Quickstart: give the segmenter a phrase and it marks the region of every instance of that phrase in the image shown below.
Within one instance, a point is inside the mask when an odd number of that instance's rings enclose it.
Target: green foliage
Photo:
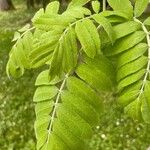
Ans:
[[[144,11],[146,8],[149,2],[149,0],[136,0],[134,13],[135,13],[136,18],[137,17],[141,16],[141,15]]]
[[[133,16],[133,8],[130,1],[128,0],[120,0],[122,1],[118,0],[108,0],[109,5],[115,10],[123,11],[123,12],[127,14],[129,18],[132,18]]]
[[[76,26],[75,30],[77,34],[77,36],[81,44],[82,48],[89,57],[94,58],[97,53],[100,53],[97,51],[100,51],[100,40],[99,35],[96,28],[92,22],[93,21],[91,21],[87,19],[83,20],[82,22],[78,22]],[[88,41],[93,41],[91,42]]]
[[[59,2],[53,2],[48,5],[45,11],[41,8],[32,20],[34,27],[25,31],[17,41],[11,50],[7,67],[7,74],[15,77],[19,77],[23,75],[25,69],[31,69],[46,65],[50,68],[41,73],[36,80],[37,89],[34,96],[35,108],[36,116],[35,127],[37,142],[37,150],[74,150],[78,149],[82,150],[87,149],[87,140],[91,138],[95,127],[99,124],[100,114],[102,111],[104,101],[102,96],[109,92],[118,95],[115,97],[122,106],[127,114],[136,120],[143,121],[150,124],[150,83],[149,79],[150,63],[150,39],[148,29],[143,22],[137,19],[143,12],[147,5],[147,1],[136,1],[134,10],[129,0],[108,0],[108,2],[113,9],[112,11],[99,12],[98,4],[93,2],[94,15],[89,9],[83,5],[90,1],[80,0],[76,1],[72,0],[65,12],[60,13],[59,8]],[[143,2],[142,7],[138,6]],[[35,30],[32,34],[31,30]]]
[[[28,32],[24,37],[23,39],[19,38],[17,41],[16,45],[13,46],[13,48],[10,53],[9,58],[10,58],[8,62],[7,66],[9,66],[9,71],[7,68],[7,73],[8,75],[11,74],[14,76],[19,77],[23,75],[24,73],[24,68],[29,69],[30,67],[30,63],[28,55],[29,53],[32,49],[32,33],[30,32]],[[19,48],[19,52],[18,50]],[[13,74],[14,73],[16,74]]]
[[[5,69],[8,59],[8,54],[13,44],[14,43],[10,41],[13,39],[14,30],[15,31],[21,28],[24,23],[32,17],[33,13],[33,12],[26,11],[26,10],[23,5],[19,5],[19,9],[15,11],[4,12],[0,12],[0,86],[0,120],[1,118],[0,125],[0,149],[3,150],[10,150],[14,149],[21,150],[35,150],[35,135],[30,133],[34,133],[33,125],[34,121],[33,118],[35,117],[34,112],[34,106],[32,102],[32,97],[34,90],[34,86],[33,86],[36,74],[37,73],[31,72],[25,73],[26,76],[16,81],[17,80],[8,79],[7,75],[6,74]],[[30,86],[30,91],[29,89]]]
[[[72,0],[72,1],[69,6],[70,7],[82,6],[89,2],[91,0]]]
[[[95,13],[99,13],[100,9],[100,2],[98,1],[92,1],[92,7]]]
[[[11,40],[13,36],[14,31],[9,32],[11,31],[5,33],[5,31],[0,31],[0,39],[1,37],[0,46],[0,59],[1,57],[0,66],[0,76],[1,76],[0,80],[1,84],[0,91],[0,119],[1,117],[0,126],[0,137],[1,135],[0,144],[0,149],[4,150],[13,149],[18,149],[25,150],[25,146],[27,150],[28,149],[34,150],[35,144],[34,145],[35,139],[34,135],[29,134],[34,131],[32,127],[33,122],[32,118],[34,117],[33,105],[31,102],[32,98],[32,94],[30,94],[30,92],[34,92],[33,86],[33,82],[30,81],[35,79],[33,77],[32,79],[33,73],[31,73],[33,72],[25,74],[29,77],[25,77],[17,81],[14,80],[10,82],[10,80],[6,76],[5,69],[8,58],[8,53],[10,49],[12,46]],[[28,91],[28,86],[32,87],[30,91]],[[30,139],[27,138],[30,136]]]
[[[36,136],[38,140],[37,149],[58,149],[61,147],[62,150],[69,149],[77,149],[75,148],[85,149],[85,143],[84,139],[90,138],[93,134],[92,133],[92,128],[99,123],[100,115],[103,109],[102,98],[97,94],[102,90],[107,90],[107,89],[111,90],[110,81],[111,83],[110,77],[109,79],[110,72],[104,68],[103,64],[107,65],[108,68],[112,69],[110,62],[102,56],[98,56],[94,62],[89,58],[85,59],[86,64],[81,64],[77,70],[77,74],[82,80],[75,77],[68,77],[67,75],[61,84],[59,89],[54,85],[62,81],[59,79],[54,82],[48,80],[49,76],[49,71],[48,70],[41,73],[37,79],[36,84],[38,87],[36,91],[33,99],[36,104],[35,110],[37,119],[35,123]],[[85,71],[86,73],[88,69],[89,73],[85,77]],[[92,67],[95,71],[93,73],[91,69]],[[101,79],[97,78],[101,75]],[[108,86],[104,85],[108,82]],[[66,90],[64,88],[66,82]],[[94,90],[95,88],[98,92],[98,93]],[[102,63],[100,59],[104,61]],[[99,88],[98,85],[102,85]],[[79,139],[75,138],[79,136]],[[59,102],[61,98],[61,103]],[[57,115],[57,118],[54,116]],[[78,122],[78,124],[75,123]]]
[[[150,17],[149,17],[144,21],[144,25],[148,25],[149,27],[150,23]]]

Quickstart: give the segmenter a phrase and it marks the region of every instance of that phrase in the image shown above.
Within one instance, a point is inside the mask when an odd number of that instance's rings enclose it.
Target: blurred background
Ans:
[[[32,101],[33,93],[35,89],[34,86],[35,79],[37,75],[40,70],[36,70],[28,72],[22,78],[18,79],[8,79],[5,70],[9,52],[11,48],[14,43],[10,41],[12,41],[15,30],[16,31],[28,23],[31,23],[31,19],[37,10],[41,7],[45,7],[50,0],[0,0],[0,150],[35,150],[36,141],[33,126],[35,118],[34,109],[34,105]],[[118,107],[114,99],[109,98],[112,96],[107,95],[105,100],[106,106],[104,114],[102,114],[101,119],[100,125],[95,129],[95,133],[92,138],[88,143],[91,149],[92,150],[147,150],[150,145],[150,125],[135,122],[124,115],[122,110]],[[61,0],[62,7],[64,7],[68,1]]]

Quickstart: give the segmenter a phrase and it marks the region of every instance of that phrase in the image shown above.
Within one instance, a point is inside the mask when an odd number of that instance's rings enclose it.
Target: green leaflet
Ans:
[[[12,42],[17,41],[19,38],[20,40],[21,34],[19,32],[15,32],[14,35],[13,40],[12,38]]]
[[[64,16],[74,19],[75,21],[76,19],[77,18],[84,18],[85,15],[91,15],[91,11],[88,9],[84,7],[78,6],[77,7],[73,7],[69,9],[66,10],[68,11],[66,11],[61,15]]]
[[[144,97],[143,95],[141,110],[143,119],[146,123],[150,123],[150,81],[147,81],[146,85],[145,86]]]
[[[128,76],[119,82],[118,86],[118,90],[121,90],[126,87],[136,82],[141,79],[142,79],[143,75],[144,77],[145,69],[143,69],[135,73],[130,75],[131,76]]]
[[[35,15],[32,20],[33,24],[34,22],[36,26],[36,23],[39,24],[40,27],[40,28],[44,29],[45,26],[45,30],[48,30],[49,29],[49,25],[47,24],[43,25],[45,24],[42,25],[44,26],[40,25],[42,22],[42,20],[40,23],[39,19],[44,17],[44,19],[47,15],[47,17],[51,15],[53,16],[57,16],[55,15],[59,16],[57,15],[59,8],[60,5],[59,2],[56,1],[51,3],[46,7],[45,13],[43,8],[38,11]]]
[[[55,78],[55,76],[59,75],[59,77],[62,76],[62,68],[63,54],[63,47],[61,42],[55,49],[53,55],[50,67],[50,72],[49,72],[51,76],[51,77],[50,81],[51,80]]]
[[[141,105],[142,101],[140,97],[139,98],[140,90],[142,84],[143,83],[139,82],[137,83],[136,83],[132,85],[131,86],[125,93],[126,94],[124,94],[118,99],[121,104],[125,107],[124,109],[125,113],[126,113],[131,117],[136,120],[142,121],[141,109]]]
[[[70,33],[69,31],[64,38],[63,43],[63,47],[64,51],[63,58],[62,66],[65,73],[71,72],[76,66],[77,65],[78,53],[77,45],[76,36],[74,30],[75,29],[70,29]]]
[[[111,67],[110,65],[106,59],[102,57],[104,59],[98,59],[101,57],[96,57],[98,58],[94,61],[90,60],[91,59],[84,60],[86,61],[86,65],[85,63],[82,64],[78,67],[76,72],[79,77],[85,81],[95,89],[100,92],[101,91],[111,91],[113,88],[113,81],[111,79],[113,78],[113,74],[111,78],[110,76],[111,72],[107,72],[110,71],[112,71],[110,70],[112,69],[108,70],[109,66],[111,69],[112,65]],[[104,62],[106,66],[103,66],[103,62],[102,64],[101,61],[105,61]]]
[[[50,71],[51,79],[53,79],[56,75],[61,76],[63,72],[68,73],[72,71],[75,67],[77,63],[77,56],[78,52],[77,47],[76,36],[74,31],[71,27],[64,36],[63,34],[60,39],[59,37],[59,43],[55,49],[53,55],[51,62]]]
[[[97,125],[97,122],[98,124],[100,117],[99,119],[99,115],[98,112],[95,111],[95,107],[94,109],[90,104],[85,101],[87,100],[79,97],[74,97],[74,95],[69,92],[65,91],[62,95],[63,106],[66,105],[64,106],[74,109],[71,111],[77,112],[78,110],[78,113],[85,121],[93,126]]]
[[[97,112],[101,113],[103,109],[103,106],[101,98],[100,99],[99,95],[95,94],[95,91],[92,89],[88,87],[91,87],[86,84],[82,84],[84,83],[82,82],[76,78],[72,77],[71,76],[70,80],[67,80],[67,85],[68,89],[71,93],[77,97],[77,96],[81,97],[81,98],[86,100],[87,102],[88,103],[94,107]],[[91,99],[94,98],[94,101]]]
[[[51,59],[52,55],[53,52],[57,44],[60,37],[60,33],[57,31],[51,31],[44,33],[37,39],[37,38],[34,40],[33,49],[30,53],[30,55],[29,56],[32,61],[31,60],[32,68],[36,68],[41,66],[45,64],[45,63]]]
[[[92,134],[92,130],[89,124],[79,115],[78,114],[78,110],[75,110],[68,106],[64,104],[65,105],[60,106],[60,108],[57,114],[59,119],[56,120],[54,124],[53,133],[62,138],[60,139],[65,142],[69,149],[74,150],[79,149],[84,150],[85,148],[85,141],[84,143],[83,139],[88,139]],[[58,144],[53,145],[53,143],[51,143],[52,147],[52,149],[61,149],[61,142],[60,145],[58,140]],[[76,124],[77,121],[80,124]],[[63,150],[65,150],[64,147]],[[81,134],[84,133],[86,134]],[[74,130],[75,129],[77,130]]]
[[[52,98],[57,94],[58,90],[55,86],[41,86],[40,88],[39,86],[34,95],[33,101],[35,102],[46,101]]]
[[[62,31],[70,25],[68,24],[75,22],[77,18],[83,18],[85,14],[86,15],[91,15],[91,13],[88,9],[81,6],[80,5],[75,7],[71,7],[71,8],[66,10],[64,13],[60,14],[58,14],[59,4],[58,2],[53,2],[48,5],[46,10],[44,12],[43,9],[41,9],[37,12],[35,16],[32,20],[33,23],[36,28],[47,31],[54,30],[58,30],[64,32]],[[53,9],[57,9],[54,11],[53,13]]]
[[[48,17],[48,15],[51,16],[49,15],[54,15],[58,14],[59,9],[60,5],[59,2],[55,1],[56,2],[52,2],[48,4],[45,10],[43,8],[38,11],[35,15],[32,20],[33,23],[39,21],[37,20],[43,17]]]
[[[141,29],[141,25],[138,23],[134,21],[128,21],[123,23],[122,23],[114,26],[113,29],[116,35],[116,39],[118,39],[128,35],[140,29]]]
[[[135,4],[134,13],[136,17],[139,17],[144,11],[146,9],[149,2],[149,0],[136,0]]]
[[[135,82],[136,83],[130,85],[126,88],[123,89],[119,94],[118,101],[120,105],[121,103],[121,106],[125,107],[126,106],[136,99],[138,96],[140,92],[140,89],[142,85],[142,81],[139,81]]]
[[[50,31],[51,30],[57,29],[57,28],[62,30],[66,28],[69,24],[70,23],[74,21],[75,21],[74,18],[63,15],[53,14],[48,15],[50,16],[44,16],[45,14],[44,15],[40,17],[36,20],[33,21],[35,22],[33,22],[36,27],[42,30]]]
[[[116,39],[115,33],[111,25],[108,20],[101,15],[94,15],[93,18],[98,24],[102,26],[108,35],[108,36],[110,39],[113,44],[115,40],[115,37]]]
[[[89,2],[91,0],[72,0],[70,4],[69,3],[69,8],[70,8],[78,6],[82,6]]]
[[[84,58],[84,62],[93,68],[100,70],[105,74],[106,74],[106,76],[110,78],[113,83],[115,83],[116,77],[115,70],[114,72],[115,68],[111,61],[107,60],[109,59],[103,55],[98,55],[93,59],[92,59],[86,56]]]
[[[100,9],[100,2],[96,0],[94,1],[92,1],[92,7],[95,13],[99,13]]]
[[[110,21],[108,22],[115,23],[119,23],[117,22],[121,23],[119,22],[124,22],[128,20],[129,20],[128,16],[124,13],[120,11],[114,11],[116,10],[112,11],[107,10],[102,12],[101,11],[101,15],[105,17]]]
[[[50,14],[57,14],[59,10],[60,4],[58,1],[54,1],[54,2],[49,3],[47,6],[45,11]]]
[[[116,41],[116,42],[112,47],[111,45],[107,47],[106,48],[104,51],[104,53],[108,56],[110,56],[118,54],[123,52],[131,48],[143,40],[146,36],[146,34],[142,31],[137,31],[132,34],[120,39]]]
[[[48,101],[45,101],[41,103],[40,102],[36,104],[35,108],[36,116],[39,120],[41,116],[44,120],[45,117],[45,122],[47,120],[48,121],[50,119],[48,114],[50,114],[50,112],[51,112],[54,105],[54,102],[52,101],[46,100]],[[40,139],[39,133],[40,135],[40,130],[38,130],[39,135],[38,133],[37,135],[39,136]],[[42,124],[42,119],[41,121],[41,126]]]
[[[49,70],[44,70],[46,71],[41,72],[38,76],[35,83],[36,86],[43,85],[53,85],[58,83],[63,79],[61,79],[58,77],[56,77],[52,80],[50,80],[49,74]]]
[[[6,70],[8,76],[9,78],[11,74],[12,76],[17,78],[21,77],[24,73],[25,68],[24,70],[24,68],[18,59],[18,56],[17,58],[15,52],[10,58],[7,63]]]
[[[9,58],[9,62],[8,60],[6,71],[7,69],[7,74],[8,76],[11,75],[15,77],[19,77],[23,75],[24,73],[24,69],[30,69],[31,66],[29,57],[29,53],[32,49],[33,38],[32,33],[28,31],[26,34],[27,35],[24,35],[22,39],[19,39],[13,47],[10,53]]]
[[[138,95],[140,91],[138,90],[128,90],[130,91],[126,91],[125,94],[120,95],[120,97],[118,99],[119,104],[121,104],[121,106],[125,107],[126,106],[136,99],[136,98]]]
[[[89,57],[94,58],[94,56],[98,53],[100,53],[100,40],[99,35],[95,26],[92,22],[92,21],[88,19],[85,19],[82,21],[77,22],[75,29],[76,33],[81,44],[82,48]]]
[[[134,21],[126,21],[128,22],[124,22],[113,26],[113,32],[115,32],[115,34],[116,40],[126,36],[140,29],[141,29],[141,25],[138,23]],[[100,36],[102,43],[102,48],[107,46],[107,45],[111,43],[109,36],[108,38],[106,31],[105,33],[103,29],[101,32],[101,36]]]
[[[22,28],[17,31],[21,32],[24,32],[28,30],[29,28],[30,30],[30,24],[26,24],[26,25],[22,27]]]
[[[120,68],[118,69],[117,80],[118,81],[129,75],[130,75],[138,71],[144,67],[145,66],[146,66],[148,59],[147,57],[143,56],[141,56],[141,57],[133,61],[126,64]]]
[[[115,10],[123,11],[123,12],[127,14],[130,19],[133,15],[133,8],[130,1],[128,0],[108,0],[109,5]]]
[[[117,67],[119,68],[124,65],[130,62],[131,61],[132,61],[138,58],[144,54],[148,48],[148,45],[145,43],[140,43],[138,44],[132,48],[125,52],[121,55],[120,56],[118,59],[117,63]]]
[[[125,108],[125,113],[126,113],[133,118],[137,120],[141,120],[141,110],[140,112],[141,105],[141,101],[138,99],[137,99],[131,103],[127,106]]]
[[[105,16],[103,17],[108,17],[112,16],[124,18],[127,22],[128,18],[127,15],[121,11],[116,10],[112,11],[108,10],[104,10],[106,11],[101,12],[101,15]]]
[[[144,24],[149,26],[150,24],[150,17],[148,17],[144,22]]]
[[[44,65],[46,62],[51,60],[53,55],[53,53],[57,46],[61,44],[59,43],[61,38],[63,39],[64,45],[67,44],[69,44],[71,48],[72,45],[74,58],[75,59],[75,55],[77,55],[76,49],[77,49],[75,45],[76,45],[75,41],[76,42],[74,33],[72,33],[73,31],[68,26],[68,30],[69,32],[65,35],[66,34],[61,31],[57,30],[50,31],[42,34],[40,38],[36,39],[35,40],[33,47],[33,49],[30,54],[30,58],[32,58],[32,67],[35,68]],[[64,47],[65,51],[62,52],[67,52],[69,48],[69,46],[65,46],[67,47]],[[72,43],[71,45],[68,43]],[[74,60],[74,64],[75,62],[76,60]]]
[[[77,70],[77,73],[79,77],[86,81],[86,82],[89,81],[89,84],[98,91],[106,91],[110,90],[108,91],[112,90],[112,86],[111,82],[103,72],[99,71],[97,71],[97,70],[87,66],[86,64],[82,64],[82,66],[81,64]],[[93,69],[93,73],[92,71]]]

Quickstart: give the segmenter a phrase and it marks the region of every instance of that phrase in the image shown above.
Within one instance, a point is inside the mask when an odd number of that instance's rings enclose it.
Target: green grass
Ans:
[[[129,118],[123,114],[122,110],[115,104],[114,104],[107,102],[107,107],[104,114],[102,116],[100,125],[98,126],[92,139],[90,143],[92,150],[147,150],[147,149],[150,145],[150,126],[148,125],[137,122],[134,121]]]
[[[14,31],[20,28],[30,21],[35,11],[27,11],[24,5],[18,1],[16,6],[17,10],[15,11],[9,11],[4,13],[0,12],[0,84],[1,82],[0,91],[0,150],[35,150],[35,138],[33,126],[35,118],[34,109],[34,105],[32,101],[33,94],[34,90],[34,82],[39,70],[27,72],[22,78],[18,79],[11,79],[10,81],[6,75],[5,69],[8,58],[8,54],[13,44],[11,41],[12,40]],[[150,126],[141,123],[135,122],[127,117],[122,115],[123,113],[121,109],[115,104],[113,99],[106,98],[106,106],[105,113],[102,115],[100,125],[95,129],[95,133],[92,138],[89,142],[91,150],[145,150],[150,144]]]
[[[0,91],[0,138],[0,150],[34,150],[35,148],[35,139],[33,127],[34,119],[34,107],[32,101],[32,94],[34,91],[34,82],[36,74],[32,71],[31,73],[27,72],[25,76],[18,80],[12,79],[10,81],[6,75],[5,69],[8,58],[8,54],[13,44],[11,41],[13,37],[14,31],[15,31],[23,26],[27,23],[30,22],[30,19],[33,15],[34,11],[27,11],[24,5],[17,5],[17,10],[13,11],[4,12],[0,12],[0,84],[1,82]]]
[[[3,31],[10,31],[15,30],[20,28],[26,24],[30,22],[30,20],[33,15],[35,11],[31,10],[27,10],[23,7],[19,7],[15,10],[6,12],[0,12],[0,21],[1,19],[0,26],[0,30]]]

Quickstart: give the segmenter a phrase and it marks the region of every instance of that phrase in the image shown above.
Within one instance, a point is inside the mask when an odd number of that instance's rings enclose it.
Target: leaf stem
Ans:
[[[64,31],[61,36],[59,40],[59,42],[63,39],[67,32],[68,32],[69,28],[73,26],[77,23],[84,20],[84,19],[88,19],[92,18],[95,14],[92,15],[81,19],[80,19],[70,24]]]
[[[15,47],[17,44],[18,40],[19,40],[28,32],[35,29],[35,27],[31,27],[33,28],[30,28],[23,33],[21,35],[16,42],[13,47]]]
[[[102,12],[106,10],[106,4],[107,0],[103,0],[103,8]],[[97,29],[98,31],[101,27],[101,25],[98,25]]]
[[[143,30],[146,34],[146,36],[148,47],[148,61],[145,74],[144,77],[142,85],[138,96],[138,99],[140,99],[140,98],[143,93],[146,83],[146,81],[147,81],[150,70],[150,36],[148,31],[144,24],[139,20],[138,19],[134,17],[134,21],[141,24],[141,26]]]
[[[28,32],[35,29],[35,27],[31,27],[33,28],[30,28],[23,33],[20,38],[21,38]]]
[[[108,1],[104,0],[103,1],[103,11],[107,10],[106,9],[106,2]]]
[[[62,91],[64,88],[66,81],[68,78],[69,74],[66,74],[64,79],[58,91],[58,92],[54,106],[53,111],[51,117],[50,125],[49,126],[48,133],[47,144],[49,141],[50,136],[52,129],[54,120],[56,113],[56,109],[59,102]]]
[[[88,19],[92,18],[95,14],[93,14],[89,16],[78,20],[70,24],[64,31],[61,36],[59,40],[59,42],[63,39],[67,32],[68,32],[69,28],[73,26],[77,23],[84,20],[84,19]],[[106,9],[106,4],[107,0],[103,0],[103,11],[107,10]],[[97,28],[98,30],[100,28],[100,24]]]

